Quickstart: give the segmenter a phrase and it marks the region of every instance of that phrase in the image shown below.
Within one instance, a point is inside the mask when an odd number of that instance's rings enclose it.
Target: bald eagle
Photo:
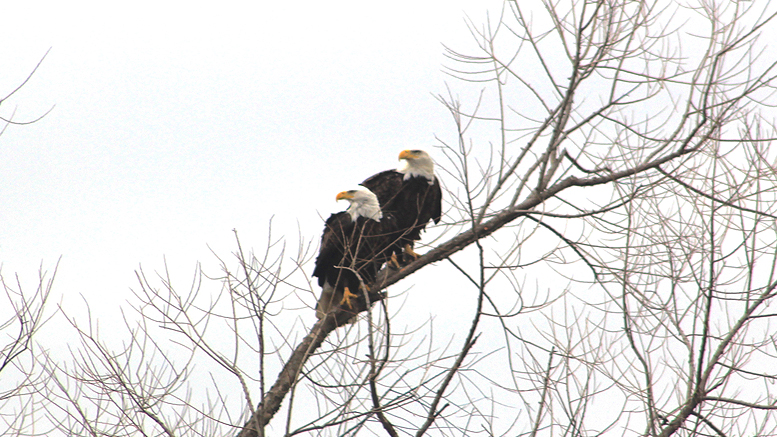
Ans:
[[[360,283],[368,284],[373,282],[382,265],[390,259],[394,242],[397,238],[398,226],[393,212],[382,212],[377,196],[367,188],[363,188],[341,192],[336,196],[336,200],[347,200],[350,204],[347,210],[333,214],[327,219],[322,236],[319,254],[316,260],[313,276],[317,278],[322,290],[316,309],[316,318],[321,319],[337,305],[345,305],[352,309],[350,298],[359,296]]]
[[[405,161],[397,170],[388,170],[374,175],[360,184],[374,192],[378,199],[384,214],[392,213],[395,217],[400,230],[399,237],[395,242],[395,246],[401,249],[393,251],[399,254],[402,250],[414,260],[420,256],[413,250],[414,242],[420,240],[420,233],[432,219],[436,225],[441,219],[442,209],[441,205],[442,197],[440,184],[434,173],[434,163],[428,152],[421,150],[404,150],[399,155],[399,160]]]

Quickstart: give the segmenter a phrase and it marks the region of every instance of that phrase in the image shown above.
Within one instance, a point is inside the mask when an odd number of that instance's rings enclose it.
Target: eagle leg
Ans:
[[[359,297],[355,294],[351,293],[351,292],[348,287],[344,287],[343,297],[340,303],[341,307],[344,303],[349,309],[353,309],[353,307],[350,301],[351,298],[354,298]]]
[[[421,255],[415,252],[412,247],[410,243],[406,243],[404,247],[405,253],[413,258],[413,261],[417,260]]]
[[[401,268],[400,264],[395,253],[392,253],[391,258],[388,264],[389,264],[389,266],[397,270]]]

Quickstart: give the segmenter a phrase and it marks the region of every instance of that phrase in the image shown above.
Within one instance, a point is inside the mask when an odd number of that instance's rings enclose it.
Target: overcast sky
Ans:
[[[471,40],[463,19],[468,15],[477,23],[485,20],[486,2],[449,0],[421,2],[219,2],[130,3],[17,1],[3,3],[0,91],[4,97],[25,79],[50,47],[50,52],[29,82],[0,106],[0,116],[24,123],[54,109],[35,124],[9,126],[0,138],[0,260],[5,277],[19,272],[24,286],[34,288],[39,265],[50,271],[62,256],[54,292],[67,306],[87,301],[116,308],[129,298],[135,269],[162,270],[165,257],[174,273],[190,279],[196,261],[218,266],[209,248],[226,257],[235,248],[232,228],[239,231],[244,247],[261,249],[269,218],[275,216],[276,232],[318,241],[325,217],[348,206],[334,201],[335,195],[374,173],[396,166],[399,150],[424,147],[434,155],[435,136],[453,133],[450,115],[433,97],[457,82],[443,73],[443,44],[464,48]]]

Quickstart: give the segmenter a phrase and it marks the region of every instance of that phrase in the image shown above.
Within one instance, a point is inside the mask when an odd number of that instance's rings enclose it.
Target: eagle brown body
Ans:
[[[400,238],[395,242],[398,249],[394,251],[398,253],[403,249],[413,257],[418,258],[413,250],[414,242],[420,240],[421,232],[429,222],[439,223],[442,213],[442,192],[440,184],[433,171],[433,162],[427,152],[420,150],[408,150],[400,153],[400,159],[404,159],[407,163],[404,167],[397,170],[389,170],[373,175],[361,184],[373,192],[378,198],[383,213],[389,212],[395,215],[400,231]]]
[[[346,303],[350,306],[349,298],[355,295],[360,296],[360,285],[373,283],[382,265],[390,259],[393,245],[397,238],[398,227],[394,214],[381,212],[376,196],[367,189],[343,192],[337,195],[337,200],[348,199],[351,205],[348,210],[333,214],[327,219],[322,236],[319,254],[316,260],[313,276],[318,278],[318,283],[322,288],[322,293],[317,306],[317,317],[322,318],[330,311],[333,305]]]

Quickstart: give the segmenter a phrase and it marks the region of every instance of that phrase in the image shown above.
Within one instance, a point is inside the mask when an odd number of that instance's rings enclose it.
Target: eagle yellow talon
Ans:
[[[395,253],[392,253],[391,258],[388,264],[389,264],[389,266],[397,270],[401,268],[400,264]]]
[[[406,243],[404,247],[405,253],[409,255],[413,258],[413,261],[417,260],[421,255],[420,255],[413,250],[412,246],[408,243]]]
[[[343,293],[343,297],[340,303],[341,307],[344,303],[349,309],[353,309],[353,307],[350,301],[350,300],[353,296],[353,298],[359,297],[355,294],[351,293],[351,292],[348,287],[345,287]]]

